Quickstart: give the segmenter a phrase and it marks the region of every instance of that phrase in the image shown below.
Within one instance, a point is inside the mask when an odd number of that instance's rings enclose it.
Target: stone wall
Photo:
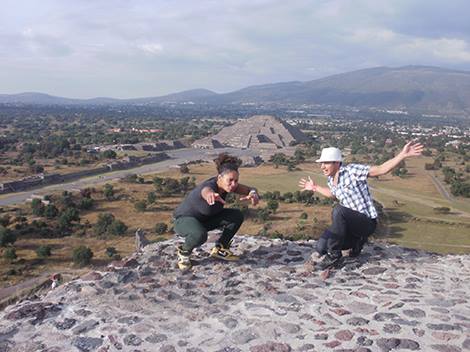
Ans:
[[[66,182],[84,177],[92,176],[112,171],[128,169],[147,164],[154,163],[169,159],[168,155],[164,153],[161,153],[143,157],[127,157],[119,161],[101,167],[64,174],[43,174],[19,180],[0,184],[0,194],[2,194],[23,191],[37,187]]]

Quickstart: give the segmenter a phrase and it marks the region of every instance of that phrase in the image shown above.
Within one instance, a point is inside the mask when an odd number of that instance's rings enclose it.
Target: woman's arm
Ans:
[[[244,196],[239,199],[242,200],[250,200],[252,204],[253,205],[257,205],[259,202],[259,196],[257,191],[256,188],[251,187],[241,184],[240,183],[234,193]]]
[[[218,193],[214,192],[214,190],[207,186],[201,190],[201,197],[210,205],[214,205],[216,201],[225,204],[225,200]]]
[[[402,151],[393,158],[389,160],[378,166],[372,166],[370,167],[368,176],[373,177],[384,175],[391,171],[394,168],[403,160],[409,157],[414,156],[420,156],[424,148],[422,144],[418,143],[414,143],[410,141],[403,147]]]

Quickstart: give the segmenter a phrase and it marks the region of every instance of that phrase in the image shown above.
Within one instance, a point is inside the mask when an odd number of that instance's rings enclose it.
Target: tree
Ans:
[[[279,165],[286,165],[288,161],[288,159],[286,155],[282,153],[276,153],[271,157],[270,161],[274,164],[275,168],[278,168]]]
[[[125,223],[119,220],[114,220],[110,225],[107,230],[107,231],[110,235],[119,236],[123,235],[126,233],[128,228],[126,224],[125,226]]]
[[[190,170],[187,164],[182,164],[180,167],[180,171],[182,174],[186,174],[190,173]]]
[[[157,235],[161,235],[168,231],[168,227],[166,223],[165,223],[160,222],[155,225],[155,231]]]
[[[306,220],[308,218],[308,214],[305,212],[303,212],[301,213],[299,218],[302,220]]]
[[[43,216],[45,208],[43,202],[42,204],[42,200],[36,198],[31,201],[31,206],[33,215],[38,216]]]
[[[103,194],[107,200],[112,200],[114,197],[114,187],[110,184],[105,184],[103,188]]]
[[[78,206],[80,209],[84,210],[88,210],[93,208],[95,202],[94,199],[90,198],[82,198],[79,203]]]
[[[4,216],[0,216],[0,225],[5,227],[9,225],[11,220],[11,216],[7,214],[2,215]]]
[[[272,199],[267,202],[267,207],[270,212],[275,213],[279,207],[279,202],[276,200]]]
[[[56,218],[59,212],[56,206],[52,204],[48,204],[45,208],[44,212],[44,216],[49,219]]]
[[[130,175],[126,175],[123,180],[126,182],[131,183],[137,183],[137,178],[138,178],[137,174],[128,174]]]
[[[305,160],[305,155],[304,151],[300,149],[296,149],[294,153],[295,162],[297,163],[302,162]]]
[[[73,258],[73,262],[77,265],[81,267],[88,265],[93,257],[93,253],[89,247],[84,246],[81,246],[74,248],[72,256]]]
[[[9,244],[13,244],[16,240],[16,236],[14,232],[13,232],[9,229],[1,225],[0,226],[0,246],[3,247],[7,246]]]
[[[110,213],[103,213],[98,215],[97,223],[94,226],[94,230],[95,234],[99,236],[103,235],[107,233],[108,228],[115,219],[114,215]]]
[[[117,251],[115,247],[108,247],[107,249],[106,247],[105,253],[109,258],[113,258],[117,253]]]
[[[266,222],[269,218],[270,213],[268,208],[267,207],[265,208],[261,208],[256,211],[256,220],[259,222]]]
[[[147,202],[143,200],[138,200],[140,201],[135,202],[134,206],[135,208],[138,212],[142,212],[146,211],[147,207]]]
[[[9,247],[5,249],[3,253],[3,258],[11,262],[17,259],[16,249],[13,247]]]
[[[101,155],[102,155],[102,158],[107,159],[115,159],[117,156],[116,152],[112,150],[108,150],[104,151]]]
[[[147,202],[150,204],[154,204],[157,200],[157,196],[155,192],[149,192],[147,195]]]
[[[73,208],[68,208],[61,213],[59,217],[59,224],[61,228],[67,228],[71,225],[72,221],[76,221],[79,222],[80,220],[79,213],[77,209]]]
[[[36,253],[38,257],[39,258],[43,258],[50,257],[52,253],[51,252],[51,247],[47,245],[41,245],[36,249]]]

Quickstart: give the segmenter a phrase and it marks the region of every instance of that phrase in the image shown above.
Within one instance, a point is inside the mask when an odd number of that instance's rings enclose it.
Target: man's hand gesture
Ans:
[[[403,158],[409,158],[407,157],[417,156],[421,155],[424,147],[421,143],[414,143],[413,141],[409,141],[403,148],[401,152]]]
[[[317,184],[312,180],[310,176],[309,175],[307,179],[303,178],[299,180],[299,187],[303,189],[301,190],[309,190],[315,192],[317,191]]]

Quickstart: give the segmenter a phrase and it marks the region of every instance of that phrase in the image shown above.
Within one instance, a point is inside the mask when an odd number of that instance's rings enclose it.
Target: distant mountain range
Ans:
[[[360,70],[331,76],[307,82],[296,81],[253,86],[221,95],[206,89],[191,90],[159,97],[132,99],[95,98],[91,99],[72,99],[52,96],[40,93],[0,94],[0,103],[21,104],[64,105],[119,105],[123,104],[154,105],[165,103],[188,103],[217,105],[228,104],[244,104],[248,103],[261,104],[273,103],[284,104],[310,104],[331,105],[337,107],[374,108],[392,110],[403,110],[428,113],[456,114],[470,116],[470,72],[423,66],[407,66],[396,68],[380,67]]]

